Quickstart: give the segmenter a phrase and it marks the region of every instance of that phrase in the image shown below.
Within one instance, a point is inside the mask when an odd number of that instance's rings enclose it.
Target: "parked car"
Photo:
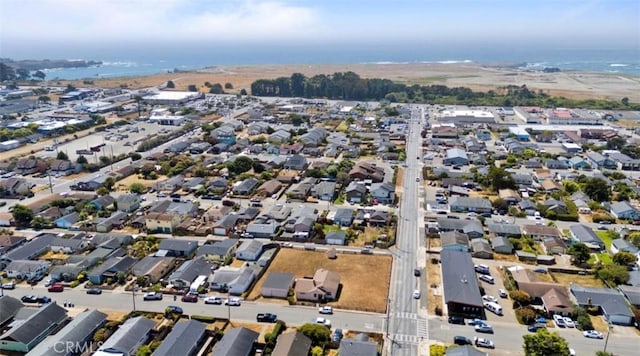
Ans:
[[[547,269],[543,268],[535,268],[533,271],[537,273],[545,274],[547,273]]]
[[[102,289],[98,288],[89,288],[91,289],[87,289],[86,294],[94,295],[98,295],[102,294]]]
[[[204,304],[212,304],[221,305],[223,301],[222,300],[220,297],[216,296],[209,296],[204,298]]]
[[[542,329],[546,329],[546,324],[537,323],[532,325],[531,325],[527,327],[527,330],[530,332],[537,332],[537,330]]]
[[[51,302],[51,298],[44,296],[37,297],[33,295],[22,296],[21,301],[24,303],[33,303],[44,304],[49,303]]]
[[[64,290],[64,286],[61,284],[57,283],[48,287],[48,292],[63,292]]]
[[[486,325],[486,322],[484,320],[478,319],[473,319],[468,322],[468,325],[474,326],[481,325]]]
[[[224,304],[226,305],[233,306],[239,306],[241,305],[241,301],[239,298],[233,297],[225,300]]]
[[[486,275],[490,275],[490,270],[489,266],[480,264],[478,264],[474,266],[474,270],[478,273]]]
[[[454,344],[459,345],[470,345],[473,343],[472,340],[466,337],[462,336],[454,336],[453,340]]]
[[[10,282],[5,283],[1,285],[0,284],[0,289],[5,289],[10,290],[15,289],[16,283],[12,281]]]
[[[474,328],[476,332],[485,333],[489,333],[493,334],[493,330],[492,326],[488,324],[483,324],[485,325],[476,325]]]
[[[599,339],[603,339],[603,334],[595,330],[585,330],[587,331],[583,331],[583,336],[589,338]]]
[[[162,293],[158,292],[148,292],[143,295],[143,300],[145,301],[158,300],[162,300],[163,296],[162,297]]]
[[[415,268],[417,269],[414,269],[414,276],[419,277],[421,276],[421,270],[419,268]]]
[[[498,293],[501,298],[508,298],[508,294],[506,290],[502,289],[500,289],[499,288]]]
[[[484,295],[483,297],[482,295],[482,300],[488,302],[498,303],[499,301],[496,297],[489,295]]]
[[[495,279],[491,276],[487,275],[482,275],[478,278],[481,280],[486,282],[490,284],[494,284],[495,283]]]
[[[183,314],[183,310],[181,307],[177,306],[169,305],[165,310],[165,314],[168,314],[173,313],[182,315]]]
[[[256,317],[256,318],[258,322],[262,322],[275,323],[277,320],[277,315],[270,313],[258,313]]]
[[[335,329],[332,335],[332,341],[336,343],[339,343],[342,339],[344,335],[343,332],[343,330],[339,328],[338,328],[336,329]]]
[[[50,279],[46,279],[44,283],[44,287],[49,287],[55,283],[56,281],[54,279],[48,278]]]
[[[182,296],[181,301],[184,302],[197,303],[198,301],[198,295],[194,293],[189,293]]]
[[[458,324],[463,325],[465,324],[465,320],[463,317],[459,316],[449,316],[448,318],[448,322],[452,324]]]
[[[480,338],[476,337],[475,336],[474,341],[475,346],[479,347],[483,347],[487,348],[494,349],[495,347],[494,343],[490,340],[485,338]]]
[[[557,314],[553,316],[553,319],[555,323],[558,327],[565,327],[566,325],[563,317]]]
[[[421,294],[419,290],[414,290],[413,293],[413,298],[416,299],[420,299]]]
[[[331,326],[331,321],[328,319],[322,317],[318,317],[317,319],[316,317],[315,323],[318,324],[323,325],[329,327]]]
[[[566,327],[570,328],[574,328],[575,327],[575,323],[572,319],[568,317],[564,317],[563,319]]]
[[[318,312],[321,314],[332,314],[333,312],[333,310],[331,306],[321,306],[323,307],[319,307]]]

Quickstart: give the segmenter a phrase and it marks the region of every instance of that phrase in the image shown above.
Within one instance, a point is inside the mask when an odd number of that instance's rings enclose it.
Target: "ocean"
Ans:
[[[398,63],[442,63],[513,64],[526,69],[541,70],[547,67],[556,67],[563,71],[582,71],[625,74],[640,76],[640,50],[593,50],[530,48],[519,49],[507,48],[441,48],[397,45],[388,47],[370,46],[353,47],[309,46],[185,46],[178,51],[135,48],[130,50],[122,49],[115,51],[83,51],[80,59],[102,61],[102,66],[83,68],[71,68],[49,69],[45,71],[48,80],[58,79],[82,79],[139,76],[170,72],[174,70],[195,70],[208,67],[238,65],[319,64],[342,64],[375,63],[392,65]],[[58,56],[49,58],[62,59]],[[79,59],[75,57],[65,59]]]

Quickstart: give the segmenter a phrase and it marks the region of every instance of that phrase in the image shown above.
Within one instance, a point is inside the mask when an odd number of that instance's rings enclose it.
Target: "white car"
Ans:
[[[487,348],[494,349],[495,347],[494,343],[490,340],[485,338],[480,338],[476,337],[475,336],[474,341],[475,346],[479,347],[483,347]]]
[[[559,315],[555,314],[553,317],[555,324],[559,327],[565,327],[566,325],[563,317]]]
[[[204,303],[207,304],[215,304],[219,305],[222,304],[222,300],[220,297],[214,296],[209,296],[205,298],[204,299]]]
[[[566,327],[570,328],[574,328],[575,327],[575,323],[574,322],[571,318],[567,317],[564,317],[563,319]]]
[[[413,293],[413,298],[416,299],[420,299],[421,294],[419,290],[414,290]]]
[[[506,290],[502,289],[499,289],[498,293],[501,298],[508,298],[508,294]]]
[[[319,317],[314,321],[318,324],[323,325],[329,327],[331,326],[331,321],[328,319],[321,317]]]
[[[225,300],[224,304],[226,305],[233,306],[240,306],[241,304],[241,300],[238,298],[233,297]]]
[[[152,300],[162,300],[162,293],[156,292],[148,292],[143,295],[143,300],[147,301]]]
[[[488,295],[484,295],[483,297],[482,295],[482,300],[488,302],[498,303],[499,302],[497,298],[493,296]]]
[[[333,310],[331,306],[323,306],[319,308],[318,311],[321,314],[332,314],[333,312]]]
[[[596,339],[603,339],[603,334],[597,331],[593,330],[585,330],[587,331],[583,331],[583,333],[584,337]]]

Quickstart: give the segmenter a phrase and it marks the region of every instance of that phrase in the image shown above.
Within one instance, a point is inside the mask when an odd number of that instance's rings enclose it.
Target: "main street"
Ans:
[[[386,326],[387,340],[387,350],[390,355],[405,355],[409,356],[419,354],[418,348],[419,342],[428,338],[427,320],[420,313],[422,302],[426,300],[426,288],[424,276],[424,252],[422,240],[419,230],[419,199],[419,188],[422,183],[420,153],[422,110],[413,110],[406,141],[406,163],[402,184],[401,201],[396,238],[396,246],[392,251],[394,255],[391,283],[389,295],[388,322]],[[420,277],[414,276],[414,271],[418,267],[422,273]],[[413,295],[415,290],[420,291],[420,298],[416,299]]]

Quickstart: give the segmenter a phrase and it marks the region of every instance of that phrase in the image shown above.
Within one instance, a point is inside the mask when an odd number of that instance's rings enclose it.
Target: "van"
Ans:
[[[591,214],[591,209],[587,207],[582,207],[584,208],[579,208],[578,211],[580,214]]]
[[[486,275],[482,275],[478,278],[481,280],[486,282],[490,284],[494,284],[495,282],[494,278],[492,276]]]
[[[485,309],[487,309],[491,311],[497,315],[503,315],[502,307],[498,304],[494,302],[483,302]]]

